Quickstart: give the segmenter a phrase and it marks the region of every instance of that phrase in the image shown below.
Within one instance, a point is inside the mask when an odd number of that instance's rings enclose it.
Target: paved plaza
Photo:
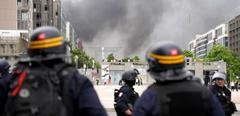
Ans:
[[[106,109],[109,115],[110,116],[116,116],[113,105],[114,101],[113,92],[114,94],[114,89],[116,88],[120,88],[120,86],[116,85],[97,85],[99,86],[94,86],[96,90],[101,102]],[[238,110],[240,110],[240,91],[237,92],[233,91],[232,94],[232,99],[237,106]],[[149,86],[147,85],[144,85],[140,86],[134,86],[135,90],[140,94],[142,94],[142,92]],[[240,116],[240,112],[238,112],[233,115],[234,116]]]

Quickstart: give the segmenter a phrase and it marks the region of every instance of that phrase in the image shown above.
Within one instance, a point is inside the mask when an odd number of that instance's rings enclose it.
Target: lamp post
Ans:
[[[93,63],[92,68],[96,67],[95,66],[95,62],[96,61],[92,60],[92,65]]]
[[[78,68],[78,56],[76,54],[75,58],[76,68]]]
[[[85,63],[83,66],[85,75],[86,75],[87,69],[87,67]]]

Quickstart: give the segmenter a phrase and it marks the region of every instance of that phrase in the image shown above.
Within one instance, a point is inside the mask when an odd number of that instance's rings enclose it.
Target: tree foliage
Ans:
[[[186,57],[193,57],[193,53],[189,50],[184,50],[183,53]]]
[[[108,55],[106,59],[107,59],[107,62],[112,62],[113,60],[121,62],[121,61],[124,62],[139,62],[140,60],[139,56],[135,56],[131,58],[130,57],[126,57],[121,60],[117,60],[114,56],[112,52],[111,54]]]
[[[221,45],[215,45],[209,52],[207,58],[210,61],[218,61],[222,60],[226,62],[227,64],[227,72],[230,77],[231,75],[231,80],[235,80],[236,79],[236,75],[239,75],[240,73],[240,60],[239,56],[233,53],[230,49],[225,47]]]
[[[140,60],[141,59],[137,56],[134,56],[132,59],[134,60],[132,61],[139,62]]]
[[[71,58],[73,62],[74,65],[77,66],[79,67],[77,68],[82,68],[84,65],[85,64],[87,68],[91,68],[95,67],[97,68],[101,68],[101,67],[100,63],[94,60],[94,58],[89,57],[85,52],[77,48],[72,49],[74,48],[72,48],[71,53],[72,53]]]
[[[115,60],[115,58],[113,54],[114,53],[112,53],[108,55],[107,58],[107,62],[111,62],[111,61]]]

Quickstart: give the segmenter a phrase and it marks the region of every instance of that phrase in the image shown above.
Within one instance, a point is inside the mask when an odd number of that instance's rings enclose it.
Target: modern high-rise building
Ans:
[[[70,22],[66,22],[66,41],[70,42],[73,48],[76,48],[77,44],[77,37],[78,39],[76,32],[74,28],[71,24]]]
[[[0,29],[5,30],[16,30],[17,28],[17,1],[15,0],[0,0]]]
[[[54,26],[60,29],[61,25],[61,4],[60,0],[33,0],[33,29],[34,29],[41,26],[46,26],[46,25],[50,26]]]
[[[197,58],[202,58],[206,57],[208,53],[214,45],[218,44],[222,45],[226,47],[228,47],[228,25],[226,24],[221,24],[215,28],[208,31],[207,33],[201,34],[196,35],[196,38],[194,40],[190,41],[188,45],[188,49],[193,52],[194,56]]]
[[[33,30],[33,19],[32,21],[33,15],[33,5],[32,0],[17,0],[17,29],[20,30],[27,30],[29,31],[29,35]]]
[[[229,28],[229,48],[235,53],[240,54],[240,15],[237,16],[228,22]]]

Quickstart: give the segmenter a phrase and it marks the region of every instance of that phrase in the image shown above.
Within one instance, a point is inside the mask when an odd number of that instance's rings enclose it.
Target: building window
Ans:
[[[36,8],[36,4],[34,2],[33,7],[34,8]]]
[[[1,45],[3,54],[5,54],[5,45]]]
[[[11,44],[10,45],[10,52],[13,53],[14,53],[14,47],[13,46],[15,45]]]
[[[28,19],[28,13],[26,12],[22,12],[21,16],[22,15],[21,17],[23,21],[27,21]]]
[[[58,12],[56,12],[56,16],[58,16]]]
[[[46,4],[44,8],[46,12],[47,10],[48,12],[48,6]]]
[[[40,27],[41,25],[41,23],[37,23],[36,26],[36,27]]]
[[[37,13],[36,16],[37,19],[41,19],[41,14],[39,13]]]

